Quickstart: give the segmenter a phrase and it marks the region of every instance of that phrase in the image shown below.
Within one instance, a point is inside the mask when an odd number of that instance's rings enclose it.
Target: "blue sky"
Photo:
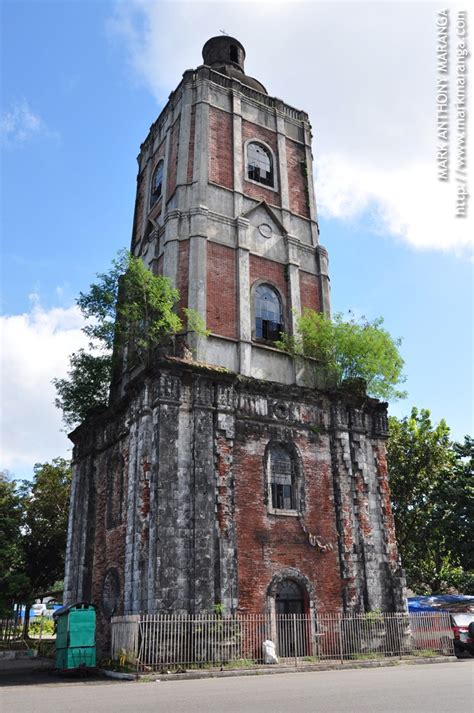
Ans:
[[[391,414],[405,416],[413,405],[429,408],[435,421],[445,417],[456,439],[472,431],[472,249],[467,221],[455,219],[451,188],[436,183],[434,115],[436,4],[296,3],[270,3],[192,2],[28,2],[4,0],[2,7],[2,310],[3,314],[2,465],[19,477],[31,476],[32,464],[67,453],[68,443],[53,405],[52,377],[65,375],[68,354],[83,343],[73,297],[88,287],[96,272],[106,269],[117,250],[130,244],[138,148],[184,69],[201,64],[200,50],[206,39],[224,29],[241,39],[247,51],[247,71],[260,79],[274,95],[309,111],[315,136],[316,193],[320,211],[321,241],[329,250],[333,308],[337,311],[353,310],[371,319],[382,314],[390,332],[403,338],[402,352],[406,362],[408,399],[391,407]]]

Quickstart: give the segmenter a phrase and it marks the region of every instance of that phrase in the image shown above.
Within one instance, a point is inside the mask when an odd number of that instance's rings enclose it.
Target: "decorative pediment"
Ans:
[[[265,201],[262,201],[243,213],[241,217],[247,219],[251,225],[258,228],[262,225],[267,224],[271,227],[273,232],[282,235],[286,235],[286,230],[274,211]]]
[[[252,252],[259,254],[263,257],[285,263],[287,259],[287,249],[286,244],[287,232],[274,211],[270,207],[266,202],[262,201],[241,216],[246,222],[245,243]]]

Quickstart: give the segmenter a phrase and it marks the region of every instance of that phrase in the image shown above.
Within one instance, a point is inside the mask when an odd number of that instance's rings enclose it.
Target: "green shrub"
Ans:
[[[43,635],[50,636],[54,634],[54,622],[51,618],[41,617],[31,619],[29,627],[29,636],[39,636],[41,632]],[[41,621],[42,622],[42,629],[41,626]]]

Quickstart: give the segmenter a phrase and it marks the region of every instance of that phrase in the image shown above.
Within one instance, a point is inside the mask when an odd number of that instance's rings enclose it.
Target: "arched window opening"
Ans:
[[[264,339],[274,341],[278,339],[283,327],[281,300],[276,290],[269,285],[265,284],[260,284],[255,291],[255,335],[257,339]]]
[[[304,594],[300,586],[294,581],[290,579],[285,579],[278,585],[275,597],[276,609],[276,614],[281,614],[304,613]]]
[[[160,161],[156,167],[152,179],[151,190],[150,207],[152,207],[162,195],[163,175],[163,161]]]
[[[270,480],[272,509],[296,510],[296,491],[294,459],[288,450],[282,444],[275,444],[270,447],[268,463]]]
[[[253,142],[248,144],[247,153],[247,168],[248,178],[268,186],[274,186],[273,174],[272,157],[270,151],[260,144]]]
[[[236,45],[230,45],[230,60],[234,62],[238,62],[238,49]]]

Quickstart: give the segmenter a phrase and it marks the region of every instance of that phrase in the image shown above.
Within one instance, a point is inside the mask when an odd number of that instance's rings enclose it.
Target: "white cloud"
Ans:
[[[54,405],[55,391],[50,381],[55,377],[66,376],[69,355],[85,344],[87,340],[81,331],[83,320],[77,307],[44,309],[41,305],[37,296],[32,296],[32,308],[29,313],[0,317],[0,329],[2,349],[1,364],[1,467],[8,469],[17,475],[28,471],[34,462],[42,462],[60,456],[67,456],[71,444],[62,430],[61,415]]]
[[[387,233],[406,241],[415,248],[424,249],[435,248],[452,251],[460,255],[467,249],[472,241],[472,227],[468,232],[468,220],[453,217],[456,202],[455,185],[439,182],[428,164],[413,160],[408,166],[396,168],[390,171],[381,170],[375,165],[366,165],[337,154],[327,154],[322,157],[317,171],[318,203],[320,212],[326,217],[348,220],[369,214],[372,224],[369,229],[377,233]],[[447,204],[450,210],[438,210]]]
[[[435,91],[436,69],[436,14],[439,8],[433,3],[347,3],[291,2],[269,3],[209,2],[150,3],[146,0],[130,0],[118,3],[109,24],[110,34],[124,43],[133,71],[163,105],[185,69],[200,65],[203,42],[222,29],[241,40],[247,51],[246,71],[264,82],[270,93],[308,111],[314,127],[314,146],[318,180],[316,188],[320,214],[348,221],[366,212],[375,219],[376,231],[390,234],[417,248],[463,251],[471,240],[466,220],[456,219],[453,186],[436,181]],[[451,9],[453,23],[455,9]]]
[[[33,112],[26,100],[23,99],[3,112],[0,121],[0,135],[2,144],[9,147],[17,146],[21,146],[25,144],[35,137],[41,135],[56,139],[59,137],[57,133],[49,130],[42,118],[37,114]]]

